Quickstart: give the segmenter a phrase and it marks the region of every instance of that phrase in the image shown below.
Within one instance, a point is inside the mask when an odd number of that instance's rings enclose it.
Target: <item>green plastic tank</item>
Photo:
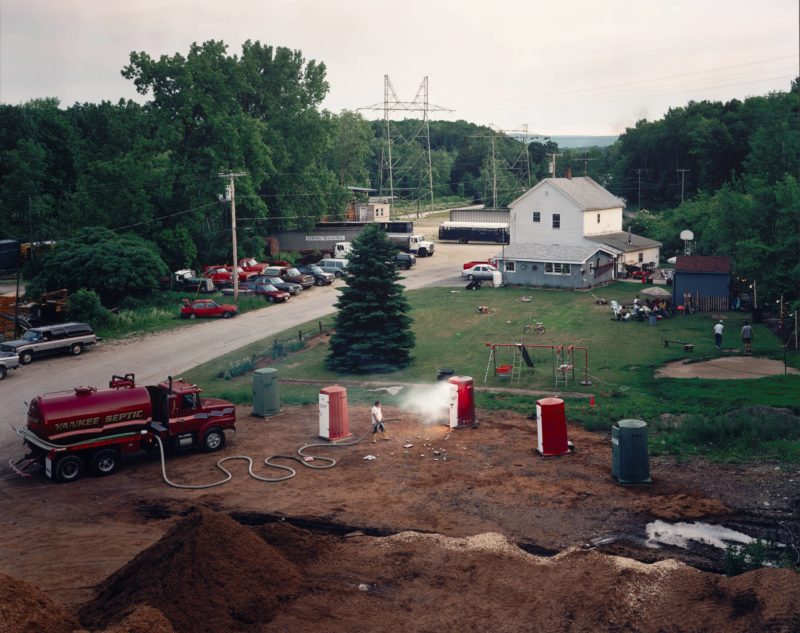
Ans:
[[[612,474],[618,483],[627,484],[650,483],[649,457],[648,448],[647,425],[644,421],[635,419],[625,419],[617,422],[612,428]]]

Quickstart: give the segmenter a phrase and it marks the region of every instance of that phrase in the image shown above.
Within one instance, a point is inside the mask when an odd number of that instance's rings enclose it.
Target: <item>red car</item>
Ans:
[[[186,319],[192,319],[200,317],[221,317],[225,319],[229,318],[238,314],[238,306],[229,304],[220,304],[210,299],[197,299],[192,301],[185,300],[180,313],[181,318]]]
[[[280,290],[271,284],[261,283],[252,283],[247,286],[254,294],[264,296],[265,300],[270,303],[277,302],[287,302],[290,298],[290,293]]]
[[[207,266],[204,270],[203,276],[212,280],[217,287],[232,286],[232,274],[230,266]],[[256,273],[244,271],[241,267],[237,267],[238,281],[241,283],[248,281],[257,274]]]

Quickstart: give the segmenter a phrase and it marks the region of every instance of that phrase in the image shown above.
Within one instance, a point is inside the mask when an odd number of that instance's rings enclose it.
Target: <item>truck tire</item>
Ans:
[[[428,255],[427,249],[423,248],[422,248],[418,250],[417,256],[420,257],[427,257]]]
[[[21,364],[26,365],[30,363],[33,359],[33,351],[25,351],[20,354],[19,359]]]
[[[341,272],[337,270],[334,274],[337,279],[342,277],[343,276],[342,272]]]
[[[101,449],[94,453],[91,461],[92,471],[95,476],[107,476],[115,472],[119,466],[120,456],[116,450],[109,448]]]
[[[204,435],[202,439],[201,448],[202,452],[213,452],[222,449],[225,445],[225,436],[224,431],[216,427],[208,430]]]
[[[71,345],[69,349],[70,353],[74,356],[79,356],[82,352],[82,345],[78,343],[74,343],[76,344]]]
[[[0,380],[2,380],[6,377],[7,371],[6,367],[4,366],[0,366]]]
[[[315,285],[320,286],[326,285],[324,279],[316,279],[315,281]]]
[[[468,240],[464,238],[461,238],[458,240],[460,244],[467,244],[468,242]]]
[[[80,479],[84,470],[84,464],[81,458],[76,455],[65,455],[56,462],[54,470],[55,479],[60,483],[70,483]]]

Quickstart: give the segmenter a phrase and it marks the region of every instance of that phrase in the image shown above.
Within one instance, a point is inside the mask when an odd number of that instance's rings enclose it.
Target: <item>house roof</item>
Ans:
[[[507,244],[504,249],[503,254],[506,260],[519,260],[541,262],[555,262],[581,264],[589,259],[600,250],[613,254],[607,249],[595,243],[584,240],[582,243],[570,244],[524,243]],[[501,255],[497,259],[504,259]]]
[[[723,256],[677,256],[675,268],[675,272],[692,272],[729,274],[731,269],[730,258]]]
[[[532,192],[549,184],[571,199],[583,210],[598,210],[614,208],[625,208],[625,202],[607,190],[589,177],[577,177],[575,178],[548,178],[543,180],[531,189],[526,192],[509,205],[511,207],[515,206],[517,202]]]
[[[638,251],[647,248],[660,247],[662,243],[628,232],[616,232],[604,234],[586,236],[585,239],[601,244],[605,245],[619,252],[629,252]]]

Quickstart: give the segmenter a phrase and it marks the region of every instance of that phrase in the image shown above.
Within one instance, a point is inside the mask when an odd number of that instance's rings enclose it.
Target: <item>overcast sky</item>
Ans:
[[[725,100],[788,90],[792,79],[800,75],[798,0],[511,0],[407,0],[400,2],[367,0],[0,0],[0,102],[14,104],[41,97],[58,97],[62,105],[124,98],[143,99],[120,74],[131,51],[144,51],[153,57],[187,52],[191,43],[222,39],[236,55],[246,39],[300,50],[305,58],[325,63],[331,91],[323,106],[334,112],[384,104],[384,75],[388,75],[400,101],[412,101],[425,76],[429,77],[429,103],[454,110],[430,113],[433,119],[463,120],[509,130],[526,125],[532,134],[618,134],[641,118],[658,119],[671,107],[686,105],[687,100]],[[381,118],[382,112],[362,112],[369,118]]]

